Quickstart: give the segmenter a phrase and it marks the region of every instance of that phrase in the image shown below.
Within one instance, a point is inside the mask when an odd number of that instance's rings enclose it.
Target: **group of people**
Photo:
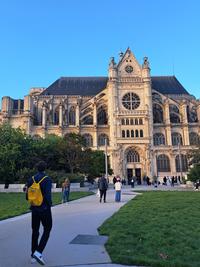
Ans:
[[[108,183],[107,179],[103,176],[98,179],[98,187],[100,200],[100,204],[102,202],[102,198],[104,203],[106,202],[106,194],[108,187]],[[113,178],[113,182],[115,190],[115,200],[116,202],[120,202],[121,200],[121,192],[122,184],[121,180],[119,176]]]
[[[181,181],[181,177],[179,176],[166,176],[168,177],[164,176],[163,179],[163,185],[168,185],[175,186],[173,185],[179,183],[180,185]]]

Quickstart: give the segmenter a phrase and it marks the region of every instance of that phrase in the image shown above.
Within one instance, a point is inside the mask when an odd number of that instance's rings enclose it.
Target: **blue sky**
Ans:
[[[23,98],[29,91],[30,87],[47,87],[58,78],[62,76],[107,76],[108,61],[112,55],[117,58],[120,50],[124,51],[129,46],[141,64],[144,56],[148,56],[150,62],[152,75],[175,75],[187,90],[200,99],[200,1],[196,0],[170,0],[166,1],[162,0],[84,0],[1,0],[0,7],[0,97],[8,95],[14,98]]]

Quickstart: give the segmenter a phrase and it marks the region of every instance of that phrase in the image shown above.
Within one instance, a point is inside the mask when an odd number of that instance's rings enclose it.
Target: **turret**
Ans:
[[[114,58],[115,57],[111,57],[109,65],[109,71],[108,76],[110,81],[115,81],[117,78],[117,69],[116,64]]]

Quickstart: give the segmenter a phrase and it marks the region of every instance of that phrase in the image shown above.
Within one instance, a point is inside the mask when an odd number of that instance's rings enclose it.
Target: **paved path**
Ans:
[[[121,266],[123,265],[109,264],[112,262],[103,245],[95,245],[69,244],[77,235],[98,235],[97,228],[108,218],[122,206],[136,195],[129,189],[123,189],[122,202],[118,203],[114,203],[114,190],[110,189],[108,192],[107,203],[99,203],[99,198],[95,195],[90,196],[68,203],[70,204],[62,204],[52,208],[53,218],[53,227],[49,241],[43,255],[46,260],[46,266],[56,267],[73,266],[80,266],[82,267],[89,266],[108,267]],[[30,250],[31,238],[30,213],[25,215],[19,216],[8,220],[0,221],[0,267],[22,267],[37,266],[38,264],[30,264]]]

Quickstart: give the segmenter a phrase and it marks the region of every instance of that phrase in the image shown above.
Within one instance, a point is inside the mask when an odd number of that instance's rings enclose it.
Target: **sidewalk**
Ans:
[[[122,193],[122,202],[118,203],[114,203],[114,190],[110,189],[107,193],[107,203],[99,203],[99,198],[95,195],[90,196],[71,202],[68,204],[62,204],[52,208],[53,220],[53,227],[49,241],[43,254],[46,261],[46,266],[52,267],[77,266],[85,267],[88,266],[108,267],[123,266],[121,265],[111,264],[110,258],[102,244],[97,244],[99,241],[97,228],[109,217],[128,201],[137,195],[129,189],[124,189]],[[30,264],[31,236],[30,213],[0,222],[0,267],[19,267],[40,266],[37,264]]]

